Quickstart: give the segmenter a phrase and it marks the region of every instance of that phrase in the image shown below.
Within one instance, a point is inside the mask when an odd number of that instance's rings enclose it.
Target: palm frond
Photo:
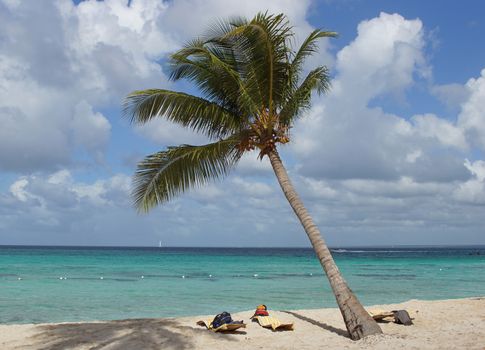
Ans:
[[[283,106],[280,112],[280,122],[284,125],[289,126],[296,116],[297,118],[302,111],[310,107],[312,92],[315,91],[319,94],[326,92],[330,86],[330,80],[328,70],[324,65],[311,71],[297,89],[293,93],[287,102]]]
[[[291,60],[290,65],[290,74],[295,75],[300,72],[304,62],[306,58],[318,52],[319,47],[318,47],[317,43],[319,39],[327,37],[337,37],[337,32],[324,31],[317,29],[312,32],[304,41],[300,47],[295,53]]]
[[[217,138],[224,137],[239,130],[240,126],[240,117],[227,109],[202,98],[180,92],[158,89],[147,89],[149,90],[134,91],[124,99],[124,104],[123,113],[135,123],[145,123],[157,116],[165,117],[168,120],[190,128],[197,132],[201,132],[211,138]]]
[[[204,96],[222,106],[235,112],[251,114],[257,109],[257,105],[250,91],[247,90],[239,70],[241,63],[234,49],[227,43],[223,41],[211,41],[207,42],[197,39],[187,44],[186,47],[180,50],[171,56],[171,63],[172,69],[170,77],[173,80],[184,78],[194,82],[198,85]]]
[[[285,99],[291,97],[297,88],[300,82],[300,78],[305,60],[310,56],[319,51],[318,42],[319,39],[327,37],[337,37],[337,32],[323,31],[318,28],[308,35],[296,52],[291,52],[288,58],[289,63],[288,68],[288,74],[287,89],[284,91]]]
[[[238,16],[234,16],[229,18],[220,18],[216,20],[211,24],[203,37],[202,36],[203,40],[207,42],[211,42],[215,40],[218,41],[224,38],[228,38],[227,34],[233,31],[235,28],[243,26],[248,23],[248,19],[243,17]]]
[[[266,108],[273,111],[282,99],[282,87],[286,86],[287,74],[287,58],[289,49],[287,45],[289,39],[293,34],[286,18],[283,14],[275,15],[268,15],[265,13],[260,13],[251,21],[236,27],[225,34],[222,38],[234,40],[234,44],[246,63],[246,74],[245,78],[250,86],[258,89],[260,93],[262,102],[261,108]]]
[[[139,163],[133,182],[133,195],[135,207],[142,212],[148,212],[151,208],[168,201],[177,195],[189,189],[201,186],[212,180],[225,176],[236,164],[242,155],[236,146],[238,142],[237,137],[231,137],[224,140],[200,146],[184,145],[169,148],[165,150],[148,156]]]

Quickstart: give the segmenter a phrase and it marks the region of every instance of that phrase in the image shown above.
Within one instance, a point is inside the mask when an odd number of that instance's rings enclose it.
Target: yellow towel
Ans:
[[[377,321],[379,320],[383,320],[390,317],[394,317],[394,314],[395,313],[382,310],[376,309],[378,310],[370,310],[368,311],[372,318]]]
[[[293,323],[288,323],[284,324],[280,322],[277,318],[270,316],[253,316],[252,318],[257,320],[259,324],[263,327],[267,328],[271,328],[273,331],[278,330],[292,330],[295,328],[294,327]]]
[[[206,320],[201,320],[196,323],[196,324],[200,326],[204,326],[208,329],[214,332],[234,331],[240,328],[245,328],[247,324],[224,324],[217,328],[213,328],[212,323],[212,319],[208,319]]]

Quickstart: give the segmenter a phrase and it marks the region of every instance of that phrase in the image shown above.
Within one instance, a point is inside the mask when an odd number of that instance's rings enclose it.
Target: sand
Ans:
[[[253,311],[240,312],[232,315],[235,320],[241,319],[248,323],[247,329],[234,334],[222,334],[210,332],[196,325],[196,321],[209,316],[190,317],[167,319],[138,319],[76,323],[9,325],[0,325],[0,349],[178,349],[232,349],[367,349],[476,349],[485,350],[485,297],[435,301],[413,300],[400,304],[374,306],[367,309],[377,308],[387,310],[406,309],[414,319],[414,325],[406,326],[390,323],[380,323],[385,335],[368,337],[360,341],[353,341],[348,338],[338,309],[301,310],[295,311],[272,311],[271,314],[286,322],[295,322],[295,331],[273,332],[249,321]]]

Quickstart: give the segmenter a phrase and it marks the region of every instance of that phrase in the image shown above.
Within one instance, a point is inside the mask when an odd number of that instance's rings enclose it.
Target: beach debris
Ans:
[[[412,319],[411,318],[409,314],[406,310],[395,310],[391,312],[393,312],[395,320],[394,321],[395,323],[404,325],[408,326],[409,325],[413,325]]]

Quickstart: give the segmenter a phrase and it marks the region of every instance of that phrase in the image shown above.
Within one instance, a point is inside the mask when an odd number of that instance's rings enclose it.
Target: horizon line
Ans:
[[[0,248],[3,247],[40,247],[63,248],[151,248],[156,249],[190,248],[221,249],[297,249],[314,249],[310,246],[180,246],[176,245],[172,246],[164,246],[160,247],[157,245],[150,246],[140,245],[83,245],[59,245],[37,244],[0,244]],[[362,248],[438,248],[459,247],[463,248],[468,247],[485,247],[485,244],[420,244],[416,245],[410,244],[393,244],[389,245],[352,245],[328,246],[329,249]]]

